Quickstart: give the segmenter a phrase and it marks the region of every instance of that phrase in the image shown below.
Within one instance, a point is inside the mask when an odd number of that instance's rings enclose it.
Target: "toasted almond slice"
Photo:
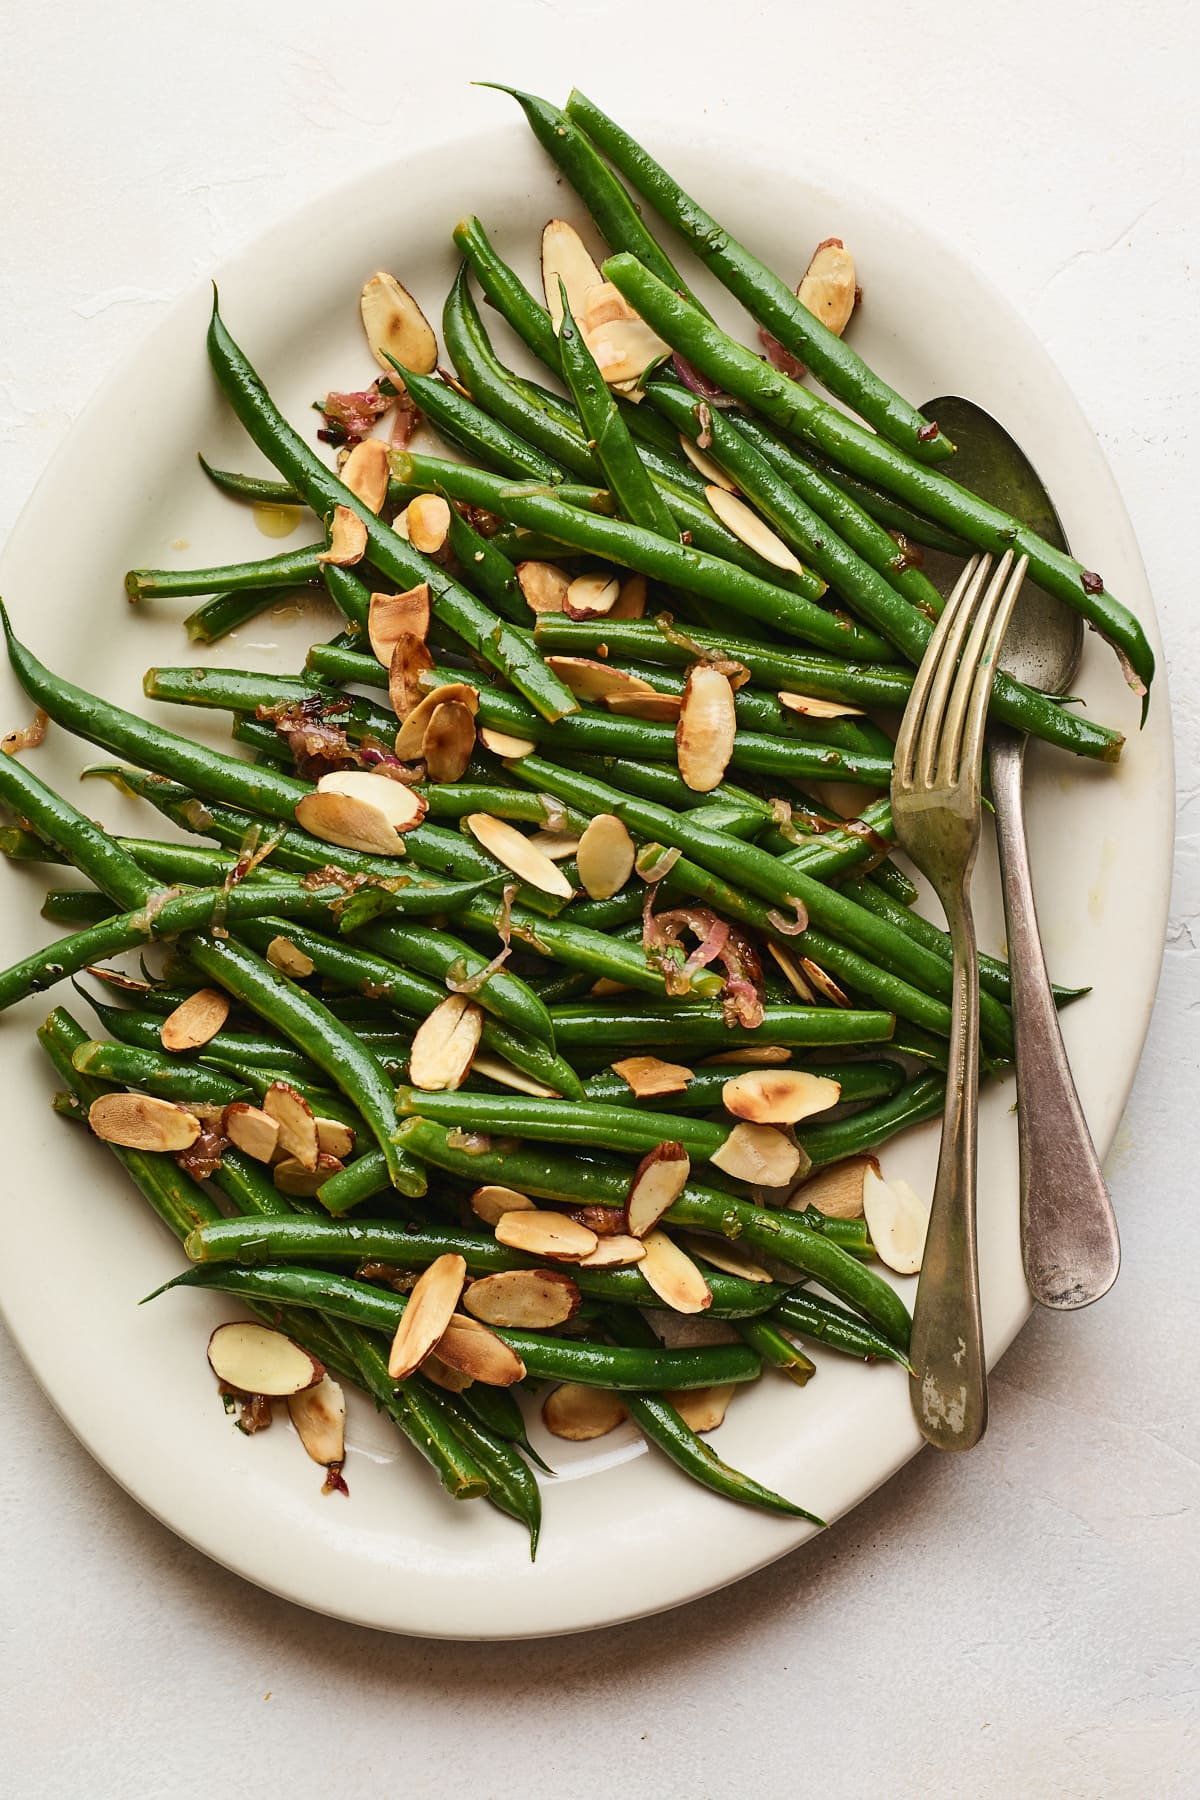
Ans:
[[[803,565],[788,546],[741,497],[716,484],[711,484],[704,490],[710,506],[718,518],[730,531],[771,565],[792,573],[803,574]]]
[[[851,705],[781,690],[777,695],[781,704],[787,709],[802,715],[820,719],[831,719],[847,716],[862,716],[865,709]]]
[[[454,1315],[466,1276],[466,1261],[458,1254],[444,1254],[437,1257],[421,1275],[412,1289],[392,1342],[388,1360],[388,1374],[393,1381],[404,1380],[416,1370],[429,1352],[437,1348]]]
[[[439,1387],[448,1392],[461,1393],[472,1385],[473,1377],[449,1366],[434,1352],[430,1352],[421,1364],[421,1374]]]
[[[560,1091],[520,1071],[501,1057],[484,1052],[476,1053],[472,1066],[472,1074],[484,1076],[515,1091],[540,1098],[562,1098]]]
[[[669,346],[639,317],[602,319],[585,327],[581,334],[596,363],[602,377],[609,386],[624,382],[639,383],[649,369],[670,354]],[[605,303],[601,302],[593,309],[592,317],[597,318]]]
[[[734,691],[726,674],[709,664],[695,664],[688,674],[675,736],[679,772],[687,786],[696,792],[710,792],[720,784],[733,751],[736,733],[736,717]]]
[[[612,619],[639,619],[644,616],[647,598],[647,585],[645,577],[639,574],[626,575],[621,581],[619,596],[607,615]]]
[[[567,831],[560,832],[544,829],[531,834],[526,841],[555,863],[569,860],[576,855],[581,840],[579,836]]]
[[[200,1048],[220,1031],[229,1014],[231,1004],[228,996],[219,990],[202,987],[191,994],[165,1018],[160,1029],[160,1040],[164,1049],[177,1052]]]
[[[278,935],[268,942],[265,959],[274,967],[293,978],[303,979],[313,975],[315,966],[311,957],[297,947],[286,937]]]
[[[595,982],[590,990],[591,995],[598,997],[610,997],[614,995],[632,991],[628,984],[619,982],[608,978],[601,978]]]
[[[853,260],[840,239],[830,237],[819,245],[797,290],[797,296],[801,303],[838,337],[842,335],[853,312],[857,297],[856,275]]]
[[[353,1129],[342,1121],[315,1116],[320,1153],[344,1162],[352,1155],[355,1147],[356,1135]]]
[[[639,1271],[663,1303],[673,1311],[688,1314],[703,1312],[711,1306],[712,1294],[702,1273],[695,1263],[663,1230],[656,1229],[649,1232],[643,1239],[647,1255],[639,1265]]]
[[[618,288],[606,281],[601,273],[597,281],[591,285],[585,294],[582,309],[576,316],[578,322],[587,331],[615,321],[623,321],[639,318],[637,314]]]
[[[792,1124],[837,1104],[841,1094],[840,1084],[832,1079],[799,1069],[750,1070],[727,1081],[722,1088],[722,1102],[726,1110],[737,1118],[760,1124]]]
[[[483,726],[478,729],[479,740],[485,748],[495,755],[503,759],[518,760],[534,752],[537,747],[535,741],[496,730],[490,727]]]
[[[702,1059],[702,1066],[730,1064],[743,1064],[753,1066],[770,1066],[786,1064],[791,1061],[793,1052],[789,1047],[767,1044],[760,1047],[750,1046],[730,1051],[720,1052],[713,1056]]]
[[[340,1467],[345,1457],[345,1397],[340,1385],[326,1373],[316,1385],[288,1397],[287,1404],[289,1415],[304,1448],[311,1459],[319,1465]]]
[[[864,1209],[864,1185],[868,1173],[880,1178],[880,1167],[877,1159],[870,1155],[860,1155],[829,1166],[812,1176],[793,1192],[787,1203],[789,1210],[805,1210],[811,1205],[828,1217],[851,1219],[862,1217]]]
[[[681,1232],[678,1240],[690,1255],[722,1271],[753,1282],[766,1283],[773,1279],[768,1271],[753,1259],[738,1243],[718,1237],[708,1237],[700,1233]]]
[[[734,1127],[723,1145],[709,1160],[726,1174],[755,1185],[770,1187],[785,1187],[795,1176],[801,1164],[800,1150],[775,1126],[745,1122]]]
[[[404,367],[418,374],[431,374],[437,366],[437,342],[433,331],[420,308],[409,292],[391,274],[379,271],[367,281],[361,292],[360,311],[370,350],[379,366],[392,377],[397,377],[391,356]]]
[[[354,446],[339,473],[343,484],[377,516],[380,512],[387,496],[390,469],[387,446],[381,438],[369,437]]]
[[[572,314],[577,320],[582,318],[589,291],[603,282],[601,273],[575,228],[564,220],[551,219],[544,228],[541,241],[541,271],[544,294],[555,334],[560,330],[563,312],[559,281],[565,289]]]
[[[385,668],[390,666],[394,643],[403,633],[424,641],[428,634],[430,619],[430,591],[427,583],[420,583],[399,594],[371,593],[368,612],[368,633],[373,651],[377,659]]]
[[[312,1198],[327,1180],[342,1171],[344,1165],[337,1157],[324,1153],[318,1153],[315,1168],[309,1169],[295,1157],[285,1157],[274,1164],[271,1172],[274,1185],[280,1192],[292,1197]]]
[[[471,711],[459,701],[440,703],[431,714],[422,743],[422,757],[425,762],[428,779],[435,783],[450,783],[460,781],[470,762],[475,746],[475,721]]]
[[[723,489],[730,493],[737,493],[736,485],[727,474],[695,442],[681,431],[678,436],[680,446],[686,458],[704,478],[706,483]]]
[[[834,979],[819,965],[807,957],[799,957],[800,966],[809,982],[816,992],[832,1004],[844,1008],[850,1008],[852,1003],[849,997]]]
[[[690,1159],[683,1145],[673,1140],[658,1145],[642,1159],[632,1179],[626,1202],[626,1225],[629,1235],[644,1240],[683,1190],[691,1173]]]
[[[620,669],[593,659],[562,655],[552,655],[545,658],[546,665],[558,675],[578,698],[590,700],[604,700],[614,693],[639,693],[653,696],[655,691],[649,683]]]
[[[636,717],[652,722],[677,723],[682,707],[682,695],[661,694],[656,692],[646,693],[632,690],[607,693],[604,697],[604,703],[609,711],[624,716]]]
[[[406,854],[403,842],[380,809],[364,801],[340,794],[314,791],[299,802],[295,810],[296,822],[313,836],[329,844],[371,854],[398,856]]]
[[[446,543],[450,525],[450,505],[441,494],[421,494],[412,500],[405,511],[409,541],[416,550],[428,555],[436,555]]]
[[[475,1189],[470,1198],[472,1209],[487,1225],[496,1226],[504,1214],[514,1211],[531,1211],[536,1210],[534,1201],[518,1191],[501,1185],[488,1184]]]
[[[91,1104],[87,1119],[94,1133],[104,1141],[126,1148],[173,1153],[189,1148],[200,1135],[200,1121],[195,1115],[175,1103],[150,1095],[119,1091],[102,1095]]]
[[[574,1281],[564,1271],[521,1269],[492,1274],[471,1282],[464,1291],[463,1304],[471,1315],[488,1325],[518,1329],[552,1329],[574,1316],[582,1302],[580,1292]]]
[[[693,1076],[692,1068],[665,1061],[653,1055],[644,1055],[624,1059],[610,1064],[611,1069],[625,1081],[639,1099],[684,1091]]]
[[[506,1210],[497,1221],[494,1231],[497,1241],[521,1252],[555,1261],[578,1262],[595,1250],[598,1242],[597,1234],[564,1214],[536,1210]]]
[[[631,1266],[644,1260],[646,1253],[645,1245],[641,1240],[622,1233],[599,1238],[596,1249],[578,1263],[578,1267],[588,1269]]]
[[[306,1100],[288,1082],[276,1081],[267,1089],[262,1101],[262,1109],[276,1120],[279,1127],[278,1148],[288,1156],[296,1159],[305,1170],[312,1171],[318,1167],[319,1144],[315,1118]]]
[[[563,602],[563,610],[572,618],[585,619],[608,614],[619,597],[620,584],[617,578],[604,573],[587,573],[570,580]]]
[[[367,539],[366,525],[356,511],[338,504],[334,509],[330,527],[328,548],[316,557],[319,564],[329,563],[341,567],[353,566],[361,561],[366,549]]]
[[[413,1086],[429,1091],[456,1090],[468,1074],[481,1036],[483,1020],[482,1009],[464,994],[451,994],[426,1017],[413,1037],[409,1063],[409,1079]]]
[[[419,756],[427,724],[438,706],[453,701],[461,703],[475,716],[478,710],[479,697],[477,689],[464,681],[444,684],[427,691],[417,705],[407,713],[395,741],[395,754],[403,760]]]
[[[579,878],[587,894],[593,899],[608,899],[622,889],[632,876],[635,857],[635,846],[627,828],[617,816],[610,813],[602,813],[593,817],[584,830],[577,847],[577,863]]]
[[[702,1433],[714,1430],[722,1423],[736,1390],[735,1383],[703,1388],[667,1391],[662,1397],[673,1405],[687,1426],[694,1432]]]
[[[899,1177],[886,1180],[875,1170],[868,1168],[863,1177],[863,1211],[871,1239],[880,1258],[888,1267],[901,1274],[914,1275],[920,1272],[932,1202],[921,1197],[908,1182]]]
[[[321,777],[316,787],[319,794],[335,794],[356,799],[370,805],[385,818],[395,833],[401,833],[419,824],[426,810],[425,798],[411,787],[370,770],[349,769],[335,771]]]
[[[466,815],[464,824],[483,848],[526,883],[553,896],[570,899],[574,891],[568,880],[545,854],[539,850],[511,824],[484,813]]]
[[[542,1405],[542,1416],[546,1429],[558,1438],[576,1442],[584,1442],[603,1437],[622,1424],[627,1416],[626,1409],[616,1394],[610,1391],[574,1383],[565,1383],[550,1394]]]
[[[772,942],[768,942],[768,950],[795,993],[804,1001],[811,1004],[816,1001],[816,996],[796,957],[791,952]]]
[[[572,580],[563,569],[552,563],[529,560],[517,563],[515,572],[521,592],[530,609],[536,613],[558,613],[564,610],[566,596]]]
[[[323,1379],[326,1370],[319,1361],[278,1331],[258,1324],[239,1320],[220,1325],[211,1334],[207,1348],[208,1362],[219,1380],[241,1393],[283,1397],[312,1388]]]
[[[594,1232],[600,1238],[625,1235],[625,1206],[586,1204],[568,1209],[567,1215]]]
[[[526,1371],[525,1364],[513,1349],[478,1320],[467,1314],[456,1312],[437,1344],[435,1353],[445,1365],[485,1385],[507,1387],[524,1378]]]
[[[244,1102],[232,1102],[224,1109],[221,1130],[234,1146],[256,1160],[265,1163],[270,1163],[278,1148],[279,1122],[264,1110]]]

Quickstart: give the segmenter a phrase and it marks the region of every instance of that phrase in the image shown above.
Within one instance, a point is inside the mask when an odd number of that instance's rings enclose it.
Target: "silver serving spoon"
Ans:
[[[987,738],[1008,937],[1017,1073],[1022,1257],[1031,1294],[1041,1305],[1062,1310],[1078,1309],[1101,1297],[1115,1281],[1120,1265],[1119,1238],[1111,1201],[1074,1084],[1061,1035],[1038,929],[1026,836],[1023,796],[1024,733],[993,723]],[[930,401],[925,409],[957,444],[953,479],[1019,518],[1064,551],[1068,546],[1051,499],[1021,449],[993,417],[966,399],[949,395]],[[1066,694],[1079,665],[1085,628],[1081,616],[1027,580],[1011,618],[999,662],[1011,676],[1050,695]],[[930,554],[930,575],[944,592],[944,587]]]

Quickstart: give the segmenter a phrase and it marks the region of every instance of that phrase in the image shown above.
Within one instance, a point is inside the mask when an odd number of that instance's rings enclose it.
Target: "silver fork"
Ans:
[[[966,1450],[979,1441],[987,1424],[987,1386],[980,1309],[975,1225],[976,1143],[979,1053],[979,994],[976,938],[970,899],[970,883],[981,832],[981,770],[986,713],[1000,644],[1025,574],[1026,558],[1015,564],[1009,550],[988,582],[992,557],[971,558],[950,596],[915,678],[898,737],[891,788],[892,815],[898,842],[935,889],[945,912],[954,952],[952,1019],[942,1140],[912,1331],[910,1398],[923,1436],[940,1449]]]

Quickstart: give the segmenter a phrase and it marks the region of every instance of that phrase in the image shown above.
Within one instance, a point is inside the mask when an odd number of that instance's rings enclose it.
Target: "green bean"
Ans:
[[[453,233],[454,241],[467,260],[485,296],[519,334],[537,358],[553,371],[560,366],[558,343],[548,311],[536,301],[525,286],[495,252],[479,219],[473,216],[459,222]]]
[[[493,1435],[518,1446],[524,1456],[548,1474],[555,1473],[529,1441],[522,1412],[510,1390],[493,1387],[481,1382],[473,1382],[458,1395],[459,1404]]]
[[[257,1231],[264,1221],[295,1216],[295,1210],[306,1211],[311,1203],[302,1199],[288,1197],[275,1187],[265,1166],[230,1144],[222,1146],[220,1159],[209,1179],[232,1203],[242,1217],[235,1221],[251,1231]]]
[[[180,596],[202,595],[311,585],[319,582],[321,570],[318,561],[326,545],[318,543],[282,552],[274,556],[197,570],[131,569],[125,577],[125,588],[131,602]]]
[[[528,626],[529,611],[517,579],[514,566],[493,544],[491,540],[476,532],[455,506],[451,506],[448,542],[466,583],[478,592],[502,616],[521,628]],[[315,645],[310,653],[310,665],[313,652],[324,647]]]
[[[802,1388],[816,1372],[816,1365],[775,1325],[768,1320],[755,1318],[738,1321],[734,1327],[739,1337],[762,1357],[764,1365],[775,1368]]]
[[[73,888],[51,890],[46,893],[40,910],[43,917],[50,921],[77,927],[100,923],[109,919],[119,912],[119,907],[105,895],[94,890]]]
[[[355,941],[441,983],[487,977],[469,991],[475,1002],[518,1034],[524,1034],[553,1048],[553,1025],[545,1006],[520,978],[501,968],[488,973],[489,960],[443,927],[432,933],[425,925],[415,927],[398,920],[381,920],[356,930]]]
[[[438,434],[504,475],[547,482],[562,481],[566,473],[563,467],[479,407],[446,380],[417,374],[391,359],[407,389]]]
[[[876,1256],[864,1219],[843,1219],[824,1214],[815,1206],[799,1207],[798,1201],[802,1196],[802,1190],[795,1190],[789,1208],[801,1222],[862,1260],[869,1261]]]
[[[894,1096],[851,1117],[806,1129],[800,1138],[815,1169],[873,1148],[906,1127],[936,1116],[944,1107],[945,1083],[941,1075],[916,1076]]]
[[[472,1414],[460,1396],[445,1392],[418,1376],[412,1377],[410,1386],[421,1388],[426,1405],[441,1416],[444,1424],[461,1442],[483,1471],[488,1485],[487,1498],[498,1508],[524,1525],[529,1533],[531,1561],[535,1560],[541,1521],[541,1495],[537,1482],[525,1461],[513,1446],[491,1433]]]
[[[198,461],[206,476],[222,493],[251,505],[289,506],[302,509],[305,504],[300,494],[288,484],[271,477],[257,477],[216,468],[207,461],[202,453],[197,453]]]
[[[810,466],[826,477],[864,512],[892,534],[918,546],[965,558],[971,554],[971,546],[955,534],[945,530],[873,483],[865,481],[819,456],[811,447],[806,447]],[[774,442],[782,447],[782,440],[775,438]]]
[[[182,624],[190,641],[211,644],[221,640],[267,610],[294,599],[295,587],[281,586],[246,590],[232,590],[215,594],[185,618]]]
[[[772,1316],[787,1330],[845,1354],[869,1361],[883,1359],[897,1363],[911,1373],[906,1355],[881,1332],[868,1325],[854,1314],[823,1297],[792,1289],[786,1299],[777,1305]]]
[[[890,1097],[903,1085],[904,1073],[899,1063],[887,1061],[848,1061],[814,1068],[813,1072],[837,1081],[841,1089],[840,1104]],[[691,1073],[684,1088],[670,1096],[672,1111],[707,1111],[721,1105],[724,1086],[729,1080],[746,1073],[746,1065],[732,1063],[696,1067]],[[611,1106],[637,1107],[640,1103],[629,1083],[610,1068],[605,1068],[584,1081],[584,1096],[591,1102]]]
[[[34,862],[60,866],[68,863],[68,858],[33,832],[20,826],[0,826],[0,853],[10,860],[21,862]]]
[[[396,1093],[399,1116],[417,1116],[486,1133],[511,1134],[537,1141],[560,1142],[645,1154],[668,1140],[680,1141],[692,1157],[706,1161],[721,1150],[733,1128],[683,1116],[589,1103],[546,1100],[520,1095],[497,1095],[468,1092],[434,1092],[401,1086]]]
[[[360,1381],[381,1411],[388,1415],[438,1475],[444,1489],[454,1500],[468,1500],[491,1497],[487,1475],[460,1434],[451,1428],[440,1409],[431,1402],[429,1385],[414,1378],[397,1386],[388,1374],[386,1356],[371,1335],[359,1329],[355,1321],[335,1316],[331,1322],[352,1361]]]
[[[77,1072],[185,1104],[225,1104],[250,1097],[245,1085],[214,1069],[127,1044],[89,1040],[79,1046],[72,1059]]]
[[[726,1026],[721,1007],[680,1001],[661,1006],[627,1003],[619,996],[614,1004],[584,1003],[551,1007],[558,1046],[562,1052],[614,1049],[624,1051],[671,1048],[693,1052],[752,1048],[765,1043],[795,1046],[835,1046],[884,1042],[891,1036],[892,1020],[890,1013],[809,1006],[767,1004],[761,1027],[749,1030]]]

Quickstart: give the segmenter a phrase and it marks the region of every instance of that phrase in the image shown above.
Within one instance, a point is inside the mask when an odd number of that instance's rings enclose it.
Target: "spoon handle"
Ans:
[[[1026,837],[1022,786],[1025,737],[1002,729],[989,734],[991,777],[1008,936],[1017,1071],[1022,1253],[1027,1280],[1035,1301],[1058,1310],[1076,1310],[1103,1296],[1115,1280],[1120,1266],[1120,1245],[1113,1208],[1070,1071],[1045,964],[1036,915]]]

